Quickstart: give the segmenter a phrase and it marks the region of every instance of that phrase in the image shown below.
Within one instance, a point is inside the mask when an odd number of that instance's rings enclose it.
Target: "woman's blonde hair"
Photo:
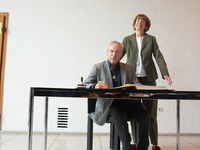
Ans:
[[[135,24],[137,19],[141,19],[146,21],[146,30],[145,28],[144,32],[147,32],[149,29],[151,25],[150,19],[145,15],[143,14],[139,14],[134,18],[133,25],[133,29],[136,30],[135,28]]]

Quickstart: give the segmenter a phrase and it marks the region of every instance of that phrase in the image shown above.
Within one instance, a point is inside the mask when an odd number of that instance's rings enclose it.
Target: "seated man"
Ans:
[[[113,116],[116,121],[115,123],[118,134],[121,141],[123,150],[135,150],[135,148],[130,144],[131,140],[130,133],[129,135],[127,120],[130,119],[135,119],[139,124],[139,142],[137,146],[137,150],[147,150],[149,143],[148,137],[149,117],[148,113],[140,102],[136,100],[114,99],[108,99],[98,98],[96,103],[95,112],[91,114],[91,117],[96,124],[101,125],[105,125],[108,116]],[[132,66],[119,62],[123,54],[123,45],[117,41],[113,41],[109,46],[108,51],[107,49],[108,60],[94,65],[92,70],[87,78],[84,83],[88,89],[89,88],[102,89],[111,88],[127,84],[136,84],[134,85],[140,84],[136,76]]]

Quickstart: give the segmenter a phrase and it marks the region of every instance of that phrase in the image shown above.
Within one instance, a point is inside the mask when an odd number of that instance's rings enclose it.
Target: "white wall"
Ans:
[[[0,12],[9,12],[9,23],[7,43],[5,74],[3,98],[3,103],[2,130],[27,131],[28,121],[29,93],[30,87],[57,87],[74,88],[80,81],[81,75],[85,79],[92,68],[93,64],[107,59],[106,51],[111,40],[115,40],[122,41],[124,37],[133,33],[132,22],[135,16],[140,13],[144,13],[150,18],[152,25],[148,33],[155,36],[168,65],[170,75],[173,80],[172,88],[176,90],[191,90],[200,91],[200,81],[199,77],[200,57],[199,47],[200,37],[200,1],[198,0],[137,0],[51,0],[0,0]],[[86,99],[64,98],[51,98],[49,106],[49,131],[86,132],[87,118],[87,108]],[[200,102],[196,101],[181,101],[181,133],[200,133],[200,122],[199,118],[200,110]],[[176,133],[176,101],[166,101],[159,101],[159,107],[163,107],[164,111],[158,113],[159,129],[159,133]],[[44,98],[35,98],[34,131],[39,131],[43,130],[44,106]],[[69,125],[68,129],[56,129],[57,113],[57,107],[69,107]],[[108,132],[108,126],[101,127],[95,126],[95,132]],[[165,81],[161,79],[159,70],[158,69],[159,78],[157,85],[166,85]],[[126,62],[126,58],[121,61]]]

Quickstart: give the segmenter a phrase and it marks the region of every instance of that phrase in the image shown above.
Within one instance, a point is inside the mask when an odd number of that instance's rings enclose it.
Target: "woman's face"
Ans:
[[[140,19],[136,19],[135,26],[136,31],[139,30],[137,31],[142,31],[140,30],[144,31],[146,27],[146,20]]]

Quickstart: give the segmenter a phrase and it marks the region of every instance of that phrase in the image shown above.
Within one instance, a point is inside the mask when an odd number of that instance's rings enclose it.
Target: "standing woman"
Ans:
[[[136,32],[135,33],[124,38],[123,42],[124,48],[123,53],[127,55],[127,64],[131,65],[136,70],[136,74],[139,80],[143,85],[147,85],[156,86],[156,80],[158,77],[156,69],[153,61],[152,56],[153,55],[156,61],[161,73],[163,79],[164,79],[168,82],[168,86],[172,84],[172,81],[169,75],[166,63],[162,54],[159,48],[155,37],[146,33],[149,30],[151,23],[149,19],[146,15],[142,14],[138,14],[135,18],[133,22],[133,27]],[[143,102],[146,108],[147,109],[151,116],[149,133],[152,146],[152,150],[161,150],[159,146],[158,145],[158,137],[157,116],[157,104],[158,100],[143,100]],[[131,122],[133,142],[134,142],[133,146],[136,147],[135,125],[135,121]]]

